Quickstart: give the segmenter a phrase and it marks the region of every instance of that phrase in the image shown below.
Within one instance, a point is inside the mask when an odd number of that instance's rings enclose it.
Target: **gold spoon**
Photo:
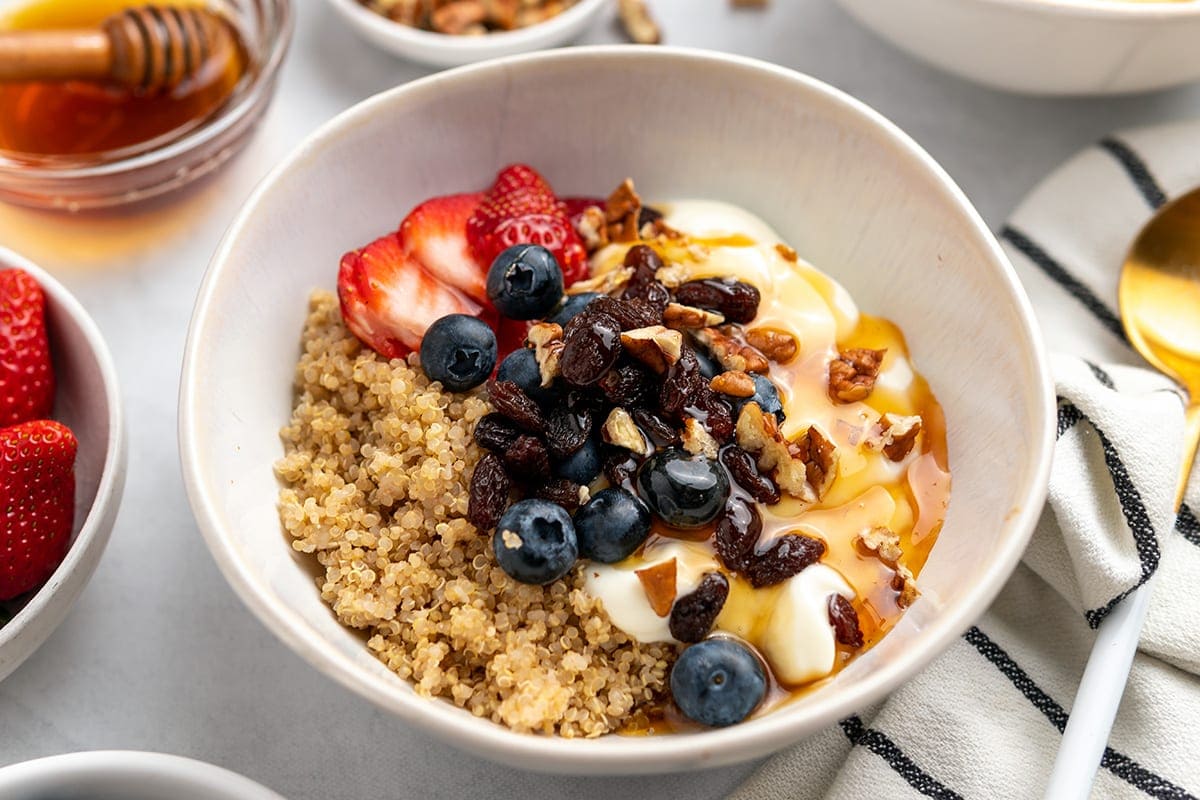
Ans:
[[[1181,506],[1200,442],[1200,192],[1199,188],[1171,202],[1161,208],[1133,242],[1122,271],[1118,290],[1120,311],[1130,343],[1148,362],[1183,386],[1188,394],[1183,460],[1175,501],[1176,510]]]
[[[1120,311],[1125,331],[1133,347],[1152,365],[1184,386],[1188,393],[1184,453],[1175,500],[1176,511],[1181,505],[1200,442],[1200,188],[1162,207],[1143,228],[1131,246],[1122,269],[1118,290]],[[1101,624],[1073,704],[1046,790],[1045,800],[1086,800],[1112,726],[1136,650],[1150,596],[1151,580],[1118,605]]]

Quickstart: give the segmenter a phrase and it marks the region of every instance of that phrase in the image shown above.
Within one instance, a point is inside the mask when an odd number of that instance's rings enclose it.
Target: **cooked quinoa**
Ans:
[[[612,625],[598,602],[584,591],[581,565],[565,578],[543,588],[514,582],[496,565],[488,536],[465,519],[471,473],[481,453],[471,437],[475,422],[492,409],[479,393],[449,394],[427,380],[415,357],[387,362],[362,345],[343,325],[335,296],[319,290],[311,297],[297,372],[295,406],[290,424],[281,431],[287,453],[275,466],[281,481],[280,516],[295,549],[314,556],[324,571],[319,590],[344,625],[366,631],[371,652],[424,696],[444,698],[476,714],[520,731],[594,737],[645,721],[662,704],[673,646],[636,643]]]

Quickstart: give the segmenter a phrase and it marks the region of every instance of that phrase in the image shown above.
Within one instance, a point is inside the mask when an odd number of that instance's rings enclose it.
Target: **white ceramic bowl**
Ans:
[[[159,800],[284,800],[279,795],[244,777],[208,764],[180,757],[153,753],[124,751],[94,751],[49,757],[0,768],[0,797],[10,800]]]
[[[563,45],[575,39],[594,21],[611,0],[581,0],[565,11],[541,23],[517,30],[493,33],[483,36],[457,36],[424,31],[400,24],[367,9],[356,0],[327,0],[330,4],[354,30],[375,46],[400,57],[438,67],[456,66]]]
[[[717,54],[664,48],[600,47],[553,51],[465,68],[412,83],[367,100],[321,128],[258,188],[228,232],[203,281],[189,334],[181,389],[180,438],[186,485],[203,534],[228,581],[268,628],[325,673],[404,719],[456,745],[512,765],[576,773],[658,772],[742,761],[777,750],[883,697],[949,645],[982,613],[1016,564],[1042,506],[1052,443],[1053,396],[1032,313],[1010,266],[984,223],[949,177],[908,137],[872,110],[812,78],[763,63]],[[500,166],[516,160],[535,164],[564,195],[603,192],[629,174],[646,198],[699,197],[727,200],[760,214],[806,257],[842,281],[866,310],[896,319],[946,410],[955,487],[946,527],[921,578],[925,593],[891,634],[822,689],[770,715],[720,731],[645,739],[614,736],[582,741],[520,735],[447,704],[423,699],[370,655],[361,638],[338,624],[280,528],[272,463],[283,454],[277,431],[290,417],[294,371],[310,290],[333,287],[340,254],[392,228],[408,209],[428,196],[484,187]],[[561,98],[554,126],[526,126],[546,95]]]
[[[838,0],[859,21],[914,56],[960,76],[989,86],[1023,93],[1053,95],[1106,95],[1159,89],[1200,80],[1200,2],[1135,3],[1124,0]]]
[[[91,576],[108,541],[118,509],[125,478],[125,446],[121,405],[116,375],[108,349],[91,317],[58,281],[23,257],[0,247],[0,269],[16,267],[31,273],[43,287],[47,302],[47,322],[56,380],[54,418],[70,427],[78,439],[76,470],[76,509],[73,540],[63,563],[12,620],[0,628],[0,680],[8,675],[33,653],[62,621]]]

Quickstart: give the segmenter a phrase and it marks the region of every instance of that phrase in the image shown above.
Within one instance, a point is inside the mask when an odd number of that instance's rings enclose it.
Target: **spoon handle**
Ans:
[[[1186,425],[1185,429],[1183,461],[1175,502],[1176,511],[1181,507],[1195,460],[1197,452],[1200,447],[1200,400],[1190,403],[1186,411]]]

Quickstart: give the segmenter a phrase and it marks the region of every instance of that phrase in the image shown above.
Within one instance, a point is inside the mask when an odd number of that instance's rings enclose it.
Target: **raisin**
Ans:
[[[700,370],[699,362],[693,349],[686,345],[682,348],[679,360],[671,366],[662,382],[659,393],[660,408],[669,418],[681,424],[687,415],[685,410],[693,403],[693,399],[708,385]]]
[[[640,461],[628,451],[623,450],[609,456],[604,462],[603,469],[605,475],[611,485],[624,488],[636,495],[636,491],[632,487],[633,478],[640,465]]]
[[[631,414],[634,420],[644,433],[649,436],[657,447],[669,447],[680,443],[680,433],[669,423],[664,419],[651,411],[641,408],[632,410]]]
[[[720,451],[720,459],[736,483],[748,492],[757,502],[767,505],[773,505],[781,501],[781,492],[772,479],[759,471],[754,457],[737,445],[728,445]]]
[[[739,323],[749,323],[756,317],[761,297],[757,288],[749,284],[731,279],[719,279],[711,278],[684,283],[676,289],[676,301],[682,304],[717,311],[725,317],[726,322]]]
[[[561,375],[568,383],[578,387],[589,386],[597,382],[617,361],[621,353],[620,326],[612,316],[603,312],[594,312],[586,309],[569,321],[564,330],[564,346],[560,361]]]
[[[622,331],[638,329],[662,323],[662,310],[655,308],[644,300],[640,299],[618,299],[602,296],[592,301],[588,307],[589,312],[609,314],[617,321]]]
[[[795,533],[780,536],[764,551],[754,553],[749,559],[744,573],[755,589],[777,584],[797,574],[808,566],[818,561],[826,550],[824,541]]]
[[[501,453],[508,449],[520,434],[519,430],[503,415],[494,412],[486,415],[477,422],[474,431],[474,439],[480,446]]]
[[[489,452],[484,454],[475,467],[470,484],[467,519],[480,531],[490,533],[495,527],[509,503],[511,483],[500,457],[494,453]]]
[[[731,406],[707,385],[697,386],[693,402],[694,404],[687,409],[690,414],[698,419],[720,444],[727,443],[733,436],[736,429]]]
[[[624,262],[625,266],[634,268],[634,272],[627,283],[622,296],[626,300],[640,299],[658,311],[661,320],[661,313],[670,301],[670,293],[655,277],[658,270],[663,267],[663,262],[656,252],[647,245],[636,245],[627,252]]]
[[[533,493],[534,497],[558,504],[571,514],[580,507],[580,493],[581,485],[564,478],[551,480],[536,488]]]
[[[527,485],[537,485],[547,480],[550,476],[550,459],[547,447],[538,437],[522,434],[503,455],[503,460],[510,477]]]
[[[583,406],[573,410],[565,406],[559,406],[551,411],[547,425],[546,442],[551,453],[556,459],[563,459],[578,451],[586,442],[593,428],[593,417],[591,411]]]
[[[707,573],[694,591],[676,600],[671,610],[669,620],[669,629],[672,636],[681,642],[694,643],[703,640],[711,630],[727,599],[730,588],[728,580],[720,572]]]
[[[653,396],[656,380],[646,369],[637,364],[629,362],[620,365],[606,373],[599,383],[599,387],[611,404],[628,408],[643,405]]]
[[[850,647],[859,648],[863,647],[864,641],[857,612],[849,601],[840,594],[834,594],[829,598],[828,609],[829,620],[834,629],[836,638],[839,643]]]
[[[533,433],[541,433],[545,431],[546,423],[542,411],[535,401],[529,398],[514,381],[492,381],[489,385],[489,394],[491,402],[498,412],[524,430]]]
[[[670,293],[663,284],[655,280],[636,286],[627,286],[623,294],[625,301],[642,303],[657,312],[658,321],[654,325],[661,321],[663,312],[671,301]]]
[[[762,530],[762,519],[756,505],[740,497],[731,497],[727,503],[725,511],[716,523],[713,542],[716,553],[727,568],[740,572],[745,570],[749,559],[752,557]]]

